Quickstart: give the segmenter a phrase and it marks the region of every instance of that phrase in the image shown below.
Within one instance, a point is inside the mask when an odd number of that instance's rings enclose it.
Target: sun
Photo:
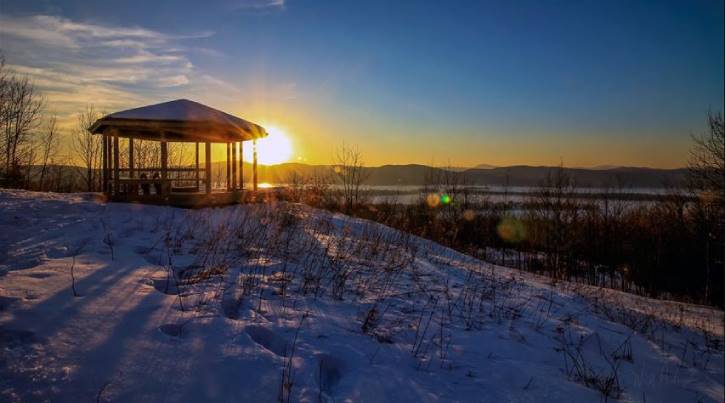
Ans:
[[[292,143],[287,135],[281,130],[275,127],[269,126],[265,128],[269,136],[257,140],[257,153],[258,163],[266,165],[270,165],[277,164],[289,161],[292,155]],[[244,160],[250,162],[253,160],[253,146],[248,143],[244,145]]]

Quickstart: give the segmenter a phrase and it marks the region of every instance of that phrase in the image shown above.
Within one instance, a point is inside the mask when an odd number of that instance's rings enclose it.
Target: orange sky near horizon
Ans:
[[[359,148],[366,166],[414,164],[437,166],[472,167],[482,164],[497,166],[528,165],[537,166],[555,166],[561,163],[566,167],[629,166],[643,166],[659,168],[680,168],[686,166],[691,144],[690,134],[700,131],[684,132],[678,138],[664,138],[636,133],[590,135],[581,137],[551,133],[531,133],[527,135],[513,135],[491,132],[482,127],[478,133],[463,137],[416,127],[398,128],[389,132],[374,123],[369,126],[351,125],[321,116],[312,116],[309,111],[292,109],[276,112],[266,104],[262,111],[254,108],[248,109],[246,114],[241,108],[229,108],[230,113],[263,124],[271,124],[282,129],[292,144],[292,153],[289,161],[310,164],[331,164],[335,162],[335,154],[342,144]]]
[[[643,166],[659,168],[680,168],[686,166],[691,139],[688,132],[676,139],[663,139],[655,136],[607,134],[591,136],[568,136],[552,133],[534,133],[524,136],[489,132],[486,128],[481,128],[478,135],[457,136],[424,128],[399,128],[389,132],[374,123],[368,126],[350,125],[319,114],[308,105],[300,109],[282,105],[278,111],[270,105],[223,106],[214,104],[212,96],[200,98],[202,102],[265,126],[279,128],[290,141],[291,152],[286,162],[312,164],[334,164],[336,151],[343,145],[358,147],[366,166],[417,164],[436,166],[472,167],[482,164],[497,166],[528,165],[535,166],[555,166],[561,163],[568,167],[627,166]],[[74,114],[59,116],[63,142],[60,152],[73,159],[69,144],[77,126]],[[214,147],[213,161],[223,161],[226,155],[223,147]],[[96,97],[96,109],[116,112],[103,106],[104,102]],[[269,156],[262,156],[260,139],[260,163],[264,163]],[[252,142],[245,142],[245,151],[251,150]],[[627,142],[617,140],[628,136]],[[130,108],[142,105],[129,105]]]

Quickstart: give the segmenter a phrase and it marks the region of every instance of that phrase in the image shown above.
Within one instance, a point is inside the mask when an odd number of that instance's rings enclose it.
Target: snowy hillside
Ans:
[[[94,195],[61,195],[2,190],[0,202],[0,401],[233,402],[257,401],[416,402],[594,401],[609,400],[658,402],[723,401],[723,312],[705,307],[646,299],[612,291],[564,283],[553,284],[545,278],[481,262],[443,247],[373,223],[290,204],[233,206],[219,209],[195,210],[99,202]]]

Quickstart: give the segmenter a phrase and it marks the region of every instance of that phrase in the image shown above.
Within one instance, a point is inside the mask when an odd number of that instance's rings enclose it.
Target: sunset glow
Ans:
[[[292,155],[293,150],[292,143],[288,136],[280,129],[273,126],[266,126],[266,130],[269,134],[267,137],[257,140],[257,153],[258,163],[266,165],[280,164],[289,161]],[[244,149],[244,160],[251,162],[253,158],[253,147],[251,143],[246,143]]]
[[[562,164],[571,167],[628,166],[679,168],[687,163],[690,134],[702,132],[705,112],[723,110],[723,49],[722,2],[672,2],[655,18],[641,19],[626,2],[584,2],[577,12],[593,19],[584,23],[555,7],[534,2],[468,2],[448,10],[445,19],[427,9],[439,7],[429,2],[395,3],[382,9],[361,2],[351,14],[349,6],[336,2],[288,3],[282,0],[211,1],[203,6],[182,0],[171,11],[161,4],[132,1],[147,12],[128,14],[128,2],[73,1],[52,11],[40,2],[6,0],[0,14],[0,37],[7,70],[32,80],[58,118],[59,129],[70,134],[76,129],[78,113],[91,104],[100,112],[114,112],[186,97],[255,123],[271,122],[292,136],[277,135],[260,142],[259,162],[266,165],[294,160],[310,164],[332,164],[340,142],[360,146],[366,165],[405,164],[451,164],[458,167]],[[60,147],[73,163],[81,164],[65,138]],[[520,12],[531,6],[539,10],[523,19]],[[618,15],[618,24],[597,16]],[[421,14],[408,26],[412,8]],[[556,26],[556,30],[537,30],[538,24]],[[245,144],[245,156],[251,161],[251,144]],[[387,28],[373,29],[368,22],[375,21]],[[631,69],[648,72],[641,80]],[[321,16],[343,23],[329,24]],[[226,3],[248,4],[233,8]],[[465,44],[460,50],[450,44]],[[156,20],[153,16],[172,14]]]

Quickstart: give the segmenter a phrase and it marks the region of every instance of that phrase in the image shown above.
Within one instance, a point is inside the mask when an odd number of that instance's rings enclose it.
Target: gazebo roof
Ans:
[[[265,129],[256,124],[199,103],[185,99],[171,101],[117,112],[103,117],[95,122],[90,129],[93,133],[102,133],[109,128],[121,137],[128,137],[152,140],[161,140],[185,142],[229,142],[250,140],[267,136]]]

